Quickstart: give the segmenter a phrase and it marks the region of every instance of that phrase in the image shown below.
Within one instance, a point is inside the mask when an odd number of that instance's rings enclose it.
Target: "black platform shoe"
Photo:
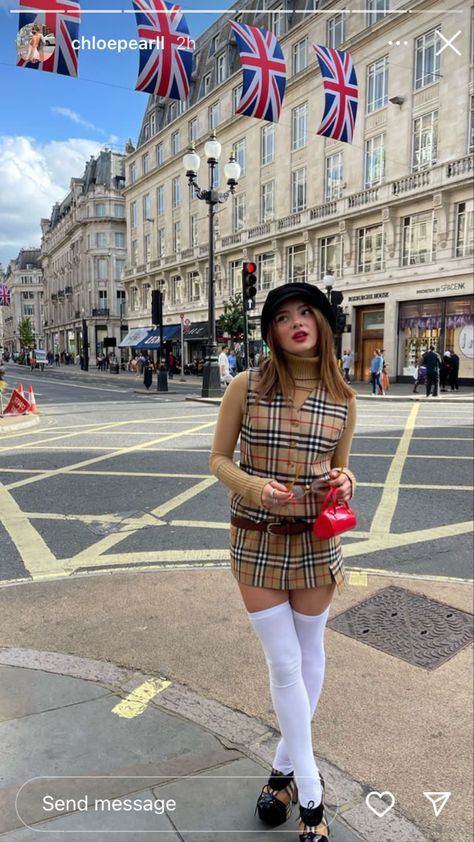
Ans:
[[[309,802],[308,807],[300,807],[299,842],[328,842],[329,834],[329,827],[325,813],[325,787],[324,780],[321,774],[320,775],[322,790],[322,797],[321,802],[316,808],[313,801]]]
[[[292,810],[292,804],[296,803],[298,799],[296,783],[295,782],[293,772],[286,775],[272,768],[271,774],[258,799],[255,811],[259,816],[260,820],[271,826],[276,826],[283,823],[291,816]]]

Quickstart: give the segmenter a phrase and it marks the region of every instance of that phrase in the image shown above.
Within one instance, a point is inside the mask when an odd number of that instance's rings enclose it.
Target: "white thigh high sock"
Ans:
[[[249,618],[264,650],[269,670],[271,695],[280,728],[291,762],[289,771],[294,770],[299,792],[299,801],[303,807],[313,800],[316,806],[320,804],[322,795],[318,768],[313,754],[311,728],[311,709],[302,674],[302,655],[290,603],[286,602],[271,608],[256,612],[248,613]]]
[[[300,645],[302,656],[302,676],[308,695],[311,713],[311,717],[313,717],[319,700],[323,684],[325,667],[324,632],[330,609],[329,606],[321,615],[307,615],[297,612],[293,609],[294,624]],[[285,773],[291,772],[293,767],[283,738],[281,739],[277,747],[273,764],[274,768]]]

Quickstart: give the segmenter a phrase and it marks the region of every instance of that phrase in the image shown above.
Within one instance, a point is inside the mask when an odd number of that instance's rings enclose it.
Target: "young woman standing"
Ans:
[[[343,379],[334,354],[334,315],[328,300],[317,287],[304,283],[289,283],[272,290],[264,303],[261,319],[262,336],[271,350],[271,356],[262,360],[259,369],[240,373],[227,388],[221,404],[210,462],[212,472],[231,490],[230,562],[251,623],[263,647],[269,671],[271,695],[282,736],[275,755],[272,772],[256,803],[260,819],[273,826],[287,820],[298,797],[300,808],[299,842],[322,842],[328,838],[329,830],[324,808],[324,781],[314,760],[311,721],[321,693],[325,668],[324,631],[335,589],[342,593],[346,583],[339,539],[318,540],[311,529],[329,487],[335,488],[338,500],[349,501],[355,489],[355,478],[347,467],[356,414],[355,393]],[[233,453],[240,434],[240,467],[233,460]]]

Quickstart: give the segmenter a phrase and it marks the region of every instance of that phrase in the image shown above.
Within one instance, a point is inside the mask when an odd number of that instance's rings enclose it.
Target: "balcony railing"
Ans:
[[[392,185],[392,193],[397,196],[401,193],[420,189],[430,184],[430,170],[425,170],[405,177],[393,182]]]
[[[378,190],[377,186],[372,188],[369,188],[361,192],[353,194],[348,196],[348,207],[351,208],[363,206],[374,202],[378,201]]]
[[[446,174],[448,178],[458,175],[462,175],[471,173],[473,169],[474,165],[474,155],[468,155],[463,158],[453,162],[447,165],[446,170]]]
[[[248,230],[248,239],[264,236],[270,233],[270,222],[266,222],[268,223],[263,223]]]
[[[92,310],[92,316],[95,317],[109,317],[110,312],[109,308],[95,308],[93,309]]]
[[[222,238],[222,247],[225,247],[229,245],[237,244],[241,243],[242,239],[242,232],[239,232]]]
[[[301,222],[302,216],[302,212],[298,212],[278,220],[278,229],[281,230],[299,225]]]
[[[337,211],[337,201],[331,201],[319,206],[310,209],[310,220],[319,219],[328,216],[335,215]]]

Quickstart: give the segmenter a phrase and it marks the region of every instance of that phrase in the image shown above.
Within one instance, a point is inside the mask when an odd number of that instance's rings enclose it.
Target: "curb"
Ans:
[[[150,707],[161,709],[183,719],[190,721],[212,734],[252,760],[267,767],[271,766],[274,754],[280,735],[270,726],[239,711],[228,707],[217,701],[203,697],[183,685],[173,683],[149,703]],[[148,680],[156,680],[156,676],[120,667],[110,663],[66,654],[3,646],[0,650],[0,665],[40,670],[93,682],[99,684],[122,698],[126,698],[137,686]],[[338,803],[333,803],[328,799],[328,805],[337,809],[337,819],[367,842],[380,842],[380,828],[373,822],[363,806],[367,794],[372,791],[372,787],[355,780],[328,760],[318,758],[318,763],[325,777],[333,781],[331,788],[343,794]],[[387,830],[392,838],[402,842],[432,842],[415,825],[403,816],[392,812]]]
[[[16,419],[14,415],[15,420],[10,421],[10,416],[6,416],[0,417],[0,432],[5,433],[19,429],[27,429],[30,427],[39,425],[40,421],[40,417],[37,415],[30,416],[18,416]]]

